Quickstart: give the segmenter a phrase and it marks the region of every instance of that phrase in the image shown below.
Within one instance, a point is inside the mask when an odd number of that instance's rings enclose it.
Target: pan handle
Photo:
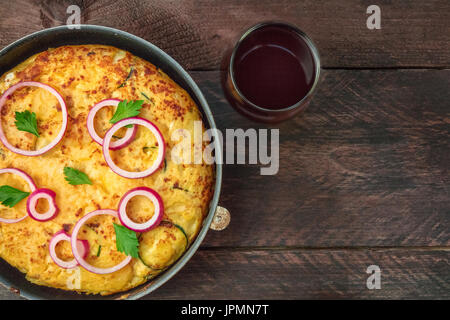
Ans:
[[[217,206],[213,219],[210,226],[210,229],[217,231],[221,231],[227,228],[230,222],[231,218],[230,212],[225,208],[220,206]]]

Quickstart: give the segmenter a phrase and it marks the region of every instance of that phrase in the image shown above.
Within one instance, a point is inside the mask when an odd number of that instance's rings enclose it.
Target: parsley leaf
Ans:
[[[39,137],[39,132],[38,134],[36,115],[33,111],[33,113],[27,110],[23,112],[15,112],[15,120],[16,118],[15,124],[18,130],[23,131],[25,131],[33,134],[38,137]]]
[[[116,111],[113,116],[109,122],[113,124],[121,120],[139,115],[141,109],[144,102],[143,100],[132,100],[128,102],[127,100],[122,100],[118,105]]]
[[[65,180],[69,182],[69,184],[73,185],[77,185],[86,184],[92,185],[92,183],[88,176],[84,173],[80,171],[70,167],[65,167],[64,170]]]
[[[30,194],[29,192],[25,192],[7,185],[4,185],[0,187],[0,202],[4,205],[10,207],[12,207],[25,198]]]
[[[134,258],[139,258],[139,242],[135,232],[123,226],[114,223],[114,227],[116,235],[116,247],[119,252],[123,252],[124,254],[132,256]]]

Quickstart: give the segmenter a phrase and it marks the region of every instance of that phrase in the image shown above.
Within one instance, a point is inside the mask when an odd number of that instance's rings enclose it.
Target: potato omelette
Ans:
[[[171,150],[179,142],[170,140],[176,129],[187,129],[193,136],[194,121],[202,121],[201,113],[189,94],[153,64],[118,48],[100,45],[81,45],[53,48],[33,56],[0,77],[0,96],[13,85],[26,81],[33,81],[52,86],[63,98],[67,107],[67,129],[62,139],[54,148],[39,156],[27,156],[15,153],[0,143],[0,168],[16,168],[28,173],[38,188],[47,188],[54,191],[58,214],[48,221],[37,221],[29,217],[15,223],[0,223],[0,257],[25,274],[27,279],[35,284],[86,293],[107,295],[131,289],[158,275],[176,261],[187,249],[197,235],[208,211],[214,184],[214,167],[207,164],[179,164],[171,159]],[[120,200],[127,191],[138,187],[147,187],[156,191],[161,197],[164,207],[164,213],[158,225],[148,231],[137,233],[139,256],[119,270],[108,274],[96,274],[78,265],[69,269],[58,266],[49,254],[49,241],[61,230],[70,235],[78,221],[88,213],[101,209],[117,210]],[[139,116],[150,121],[158,128],[165,140],[165,161],[158,170],[145,178],[131,179],[118,175],[106,164],[101,145],[92,140],[86,124],[89,111],[99,102],[106,99],[117,99],[121,101],[143,101]],[[48,91],[38,87],[27,86],[17,90],[9,96],[1,111],[1,124],[6,138],[14,147],[26,150],[38,150],[53,141],[63,125],[61,106],[56,97]],[[117,249],[115,225],[121,225],[119,219],[109,215],[95,216],[85,223],[78,234],[78,240],[87,240],[89,246],[85,260],[94,267],[110,269],[128,257]],[[110,154],[116,165],[125,170],[133,172],[143,171],[154,162],[160,148],[155,137],[146,127],[138,126],[135,137],[129,145],[118,150],[110,150]],[[143,196],[132,197],[126,208],[129,218],[138,224],[151,219],[155,211],[155,205]],[[104,107],[95,116],[95,131],[102,138],[111,126],[110,120],[116,111],[116,107]],[[27,200],[23,199],[11,207],[0,203],[0,218],[15,219],[27,215]],[[30,186],[22,177],[11,173],[2,173],[0,177],[0,186],[7,186],[30,193]],[[28,111],[35,115],[39,136],[19,129],[17,113]],[[59,260],[70,261],[74,259],[70,241],[60,241],[55,248]],[[74,185],[69,183],[64,172],[67,167],[83,173],[91,183]],[[37,203],[36,210],[42,213],[49,209],[49,203],[41,198]],[[115,134],[112,139],[121,139],[128,128],[121,128]]]

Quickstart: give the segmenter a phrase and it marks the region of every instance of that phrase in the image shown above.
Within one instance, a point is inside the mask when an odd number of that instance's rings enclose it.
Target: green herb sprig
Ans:
[[[148,100],[152,102],[154,101],[148,96],[148,95],[143,92],[141,92],[142,97],[143,96]]]
[[[130,70],[126,78],[121,85],[119,85],[118,89],[123,87],[125,86],[127,81],[130,79],[134,72],[134,67],[132,66],[131,65]]]
[[[18,130],[27,132],[31,133],[36,136],[39,137],[39,133],[38,132],[36,114],[27,110],[23,112],[15,112],[15,120],[16,118],[15,124]]]
[[[12,208],[14,206],[18,203],[25,198],[29,196],[30,192],[25,192],[15,188],[7,185],[4,185],[0,187],[0,202],[4,205]]]
[[[89,178],[85,173],[73,168],[69,167],[65,167],[64,170],[65,180],[69,182],[69,184],[74,185],[78,185],[87,184],[92,185],[92,181]]]
[[[135,232],[123,226],[113,223],[116,235],[116,247],[118,251],[123,253],[128,256],[128,255],[134,258],[139,258],[139,242]]]
[[[135,117],[139,115],[141,109],[144,102],[143,100],[130,100],[132,101],[122,100],[118,105],[116,111],[113,116],[110,120],[109,122],[113,124],[114,124],[121,120],[132,117]],[[128,125],[130,126],[126,126],[126,127],[130,127],[133,125]]]

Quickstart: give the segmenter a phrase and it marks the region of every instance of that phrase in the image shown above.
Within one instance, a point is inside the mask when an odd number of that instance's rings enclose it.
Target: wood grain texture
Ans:
[[[191,72],[209,102],[219,128],[280,128],[280,170],[277,176],[261,176],[259,165],[225,165],[221,204],[231,211],[231,225],[223,232],[209,232],[199,251],[180,273],[146,299],[364,299],[419,298],[450,299],[449,247],[450,243],[450,101],[449,96],[450,70],[438,70],[450,67],[450,3],[445,0],[419,1],[378,1],[382,11],[382,30],[372,31],[365,27],[367,3],[357,0],[327,1],[304,0],[197,1],[79,0],[0,0],[0,48],[25,35],[44,28],[65,24],[68,5],[75,4],[82,8],[82,23],[105,25],[125,30],[156,44],[190,70],[218,70],[225,50],[230,49],[242,31],[255,23],[266,20],[282,20],[296,24],[311,36],[319,48],[324,67],[329,69],[398,68],[432,68],[436,70],[323,70],[320,84],[308,110],[302,115],[278,125],[265,125],[252,122],[236,113],[225,100],[220,85],[220,71]],[[382,271],[382,290],[366,290],[366,267],[372,264],[379,265]],[[0,299],[16,299],[17,295],[0,286]]]
[[[198,252],[191,262],[170,281],[157,291],[145,297],[147,299],[198,299],[206,297],[210,299],[374,299],[406,299],[421,298],[450,299],[449,251],[379,250],[302,250],[223,251],[209,250]],[[368,290],[366,286],[367,275],[366,268],[373,263],[381,268],[381,290]]]
[[[211,249],[198,251],[190,262],[171,280],[143,299],[296,299],[450,299],[450,270],[448,250],[275,250],[254,250],[244,251]],[[381,290],[367,290],[366,283],[368,276],[366,269],[373,263],[381,268]],[[0,288],[0,299],[17,299],[17,296],[5,289]]]
[[[236,113],[224,99],[219,82],[219,72],[193,72],[193,76],[206,96],[220,129],[231,128],[280,128],[280,170],[276,176],[261,176],[259,165],[224,165],[224,176],[220,204],[230,210],[232,218],[229,227],[221,232],[209,232],[203,246],[305,246],[322,247],[345,246],[422,246],[449,245],[450,207],[450,104],[449,100],[450,70],[390,70],[386,71],[326,70],[313,100],[304,114],[278,125],[264,125],[252,122]]]
[[[381,9],[382,19],[382,30],[369,30],[366,26],[368,4],[358,0],[330,1],[325,2],[313,0],[298,1],[292,0],[274,1],[270,0],[230,1],[190,0],[177,1],[153,0],[20,0],[14,1],[0,0],[0,48],[31,32],[54,26],[65,24],[68,18],[67,7],[72,4],[79,5],[82,10],[82,23],[104,25],[125,30],[152,42],[167,52],[188,69],[217,69],[225,51],[231,48],[239,36],[249,27],[261,21],[276,20],[289,22],[298,26],[311,36],[319,48],[323,66],[329,68],[433,67],[450,67],[450,3],[446,0],[419,1],[394,1],[382,0],[377,2]]]

